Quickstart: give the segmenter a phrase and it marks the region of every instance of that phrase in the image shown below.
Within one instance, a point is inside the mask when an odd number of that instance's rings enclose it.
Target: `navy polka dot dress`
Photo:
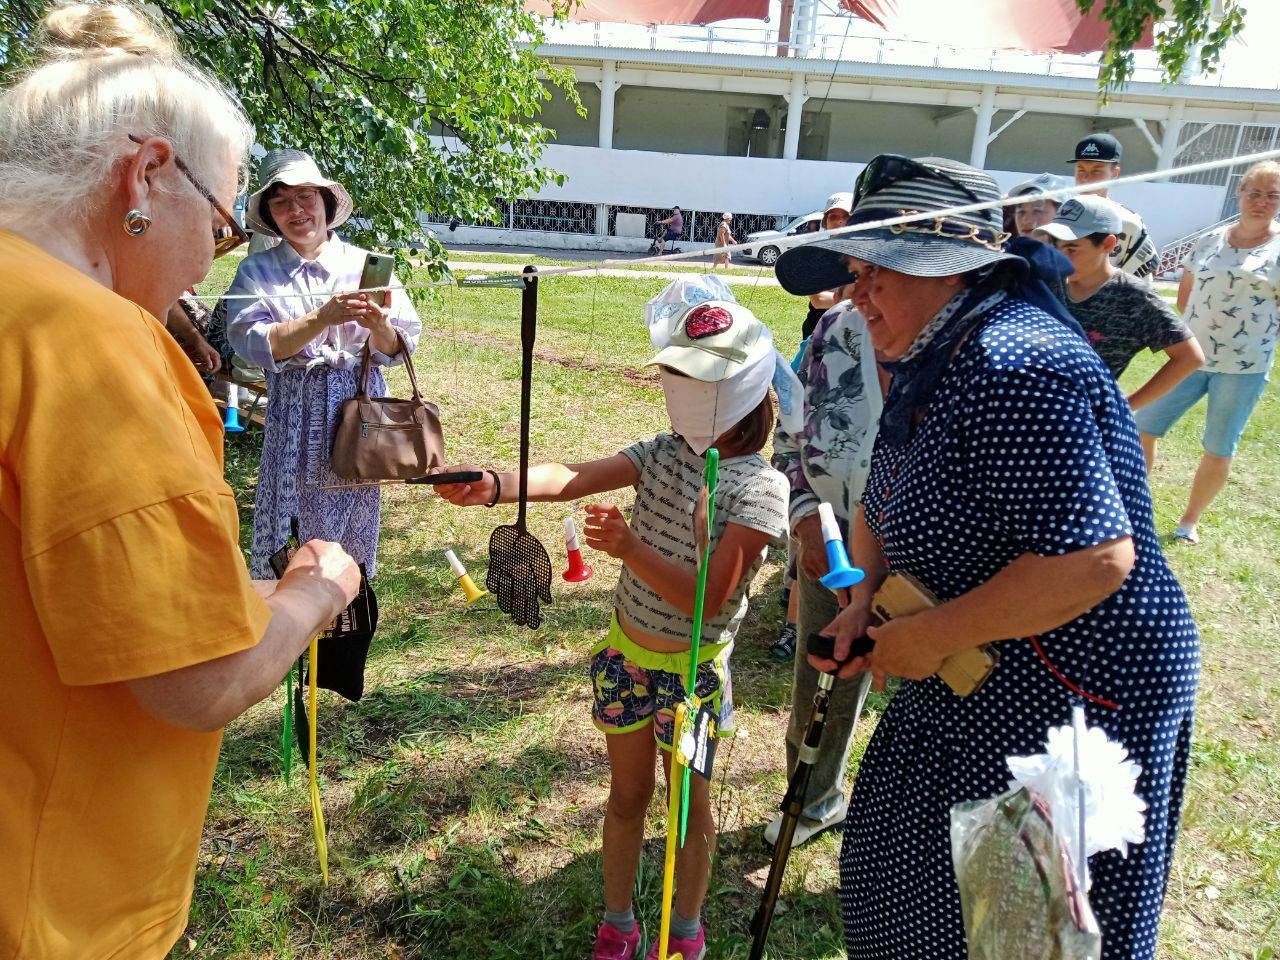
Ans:
[[[1121,590],[1088,613],[1039,639],[1046,656],[1062,674],[1087,692],[1120,705],[1116,711],[1089,702],[1087,720],[1124,745],[1142,768],[1138,791],[1148,804],[1145,841],[1122,858],[1113,851],[1091,857],[1091,902],[1103,930],[1103,960],[1143,960],[1154,955],[1165,884],[1173,851],[1189,752],[1199,663],[1198,636],[1183,594],[1157,545],[1140,444],[1126,400],[1105,366],[1086,342],[1025,301],[1007,298],[976,327],[953,358],[909,442],[896,449],[878,441],[864,499],[868,525],[882,541],[891,568],[911,572],[945,602],[979,585],[1026,551],[1050,557],[1132,534],[1137,563]],[[854,785],[841,854],[841,890],[848,956],[853,960],[965,960],[966,946],[949,842],[949,810],[957,802],[989,798],[1008,789],[1007,755],[1041,753],[1048,728],[1069,722],[1073,695],[1023,638],[999,642],[1001,661],[982,689],[962,699],[936,678],[902,684],[874,733]]]

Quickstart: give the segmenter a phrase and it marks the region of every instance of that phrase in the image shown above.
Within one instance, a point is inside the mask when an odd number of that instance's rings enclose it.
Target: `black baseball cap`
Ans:
[[[1073,159],[1067,162],[1072,163],[1079,161],[1101,161],[1115,163],[1119,163],[1121,159],[1122,147],[1120,143],[1114,136],[1104,133],[1096,133],[1083,138],[1077,143]]]

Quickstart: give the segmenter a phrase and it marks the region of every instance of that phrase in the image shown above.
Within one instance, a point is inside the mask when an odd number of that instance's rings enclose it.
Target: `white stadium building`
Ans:
[[[702,26],[647,26],[596,22],[555,24],[538,50],[547,63],[574,70],[585,118],[557,90],[538,120],[555,132],[541,162],[567,175],[564,185],[549,185],[536,196],[502,202],[502,218],[491,224],[425,224],[447,242],[630,251],[645,250],[655,222],[679,204],[686,216],[682,249],[711,245],[721,212],[733,212],[736,235],[775,227],[818,208],[830,193],[850,189],[862,163],[881,152],[952,157],[989,170],[1006,189],[1043,171],[1070,176],[1073,145],[1090,132],[1108,131],[1123,143],[1123,174],[1171,169],[1280,147],[1280,70],[1251,70],[1233,69],[1230,49],[1221,72],[1162,85],[1151,53],[1140,53],[1135,79],[1103,105],[1097,88],[1097,57],[966,48],[894,38],[870,23],[830,11],[816,0],[795,0],[793,20],[779,43],[777,2],[771,5],[772,23],[739,20]],[[1171,254],[1180,241],[1233,214],[1238,168],[1229,168],[1117,188],[1112,196],[1141,213],[1154,240]]]

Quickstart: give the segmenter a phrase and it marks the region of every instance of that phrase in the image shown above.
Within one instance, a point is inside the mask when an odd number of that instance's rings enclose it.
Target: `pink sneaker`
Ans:
[[[700,925],[696,937],[689,939],[682,939],[674,937],[669,937],[667,958],[659,958],[660,941],[655,941],[648,955],[646,960],[673,960],[678,957],[682,960],[703,960],[705,953],[705,929]]]
[[[631,934],[624,934],[611,924],[604,923],[599,928],[591,960],[637,960],[640,936],[639,925],[634,926]]]

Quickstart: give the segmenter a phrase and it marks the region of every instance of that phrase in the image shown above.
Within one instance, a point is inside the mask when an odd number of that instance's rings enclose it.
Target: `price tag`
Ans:
[[[709,704],[703,704],[698,709],[691,721],[687,723],[681,746],[687,767],[710,782],[712,776],[713,763],[717,744],[716,735],[717,718]]]

